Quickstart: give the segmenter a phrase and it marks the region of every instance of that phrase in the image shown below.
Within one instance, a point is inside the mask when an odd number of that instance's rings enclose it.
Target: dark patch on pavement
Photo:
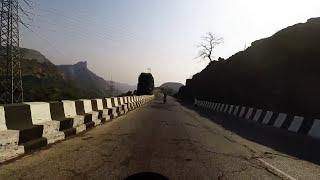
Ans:
[[[124,160],[120,162],[121,167],[122,166],[124,166],[128,167],[132,158],[132,156],[127,156]]]
[[[90,136],[91,137],[85,137],[81,139],[83,140],[89,140],[94,138]]]
[[[168,126],[176,126],[176,124],[174,123],[170,123],[166,121],[160,121],[161,125]]]
[[[142,179],[151,180],[168,180],[170,179],[160,174],[152,172],[141,172],[143,173],[138,173],[130,176],[124,179],[125,180],[144,180]]]

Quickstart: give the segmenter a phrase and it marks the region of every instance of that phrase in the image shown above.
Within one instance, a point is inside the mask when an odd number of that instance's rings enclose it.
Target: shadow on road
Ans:
[[[211,112],[196,107],[189,103],[178,102],[188,109],[194,110],[201,116],[209,119],[214,122],[244,138],[249,140],[272,148],[277,151],[285,153],[300,159],[306,160],[314,163],[320,165],[320,141],[316,139],[308,137],[309,136],[289,132],[285,130],[272,127],[253,122],[248,120],[236,118],[232,116],[219,113]]]

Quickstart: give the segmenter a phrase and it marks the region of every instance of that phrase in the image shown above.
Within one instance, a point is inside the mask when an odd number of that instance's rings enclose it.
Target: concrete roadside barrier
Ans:
[[[201,101],[201,107],[204,108],[205,108],[205,101]]]
[[[309,132],[308,131],[308,135],[314,138],[320,139],[320,120],[316,119],[315,119],[311,128]]]
[[[215,112],[219,112],[220,108],[222,104],[221,103],[217,103],[217,105],[215,111]]]
[[[128,111],[131,111],[132,110],[129,103],[130,99],[130,97],[128,96],[123,97],[124,99],[124,104],[126,104]]]
[[[215,111],[218,104],[217,103],[213,103],[213,105],[212,110]]]
[[[124,103],[124,97],[117,97],[118,103],[121,108],[122,109],[124,114],[128,113],[129,110],[127,104]]]
[[[226,104],[222,103],[218,112],[221,112],[221,114],[224,108],[225,108]]]
[[[43,127],[43,131],[42,136],[46,138],[49,145],[50,144],[51,144],[61,140],[65,139],[65,135],[64,133],[60,131],[60,122],[58,121],[53,121],[51,118],[50,108],[50,104],[46,102],[26,102],[28,103],[24,103],[29,105],[31,112],[31,114],[32,124],[37,125],[42,125]]]
[[[211,103],[209,102],[206,103],[206,107],[209,111],[210,109]]]
[[[5,121],[7,130],[16,130],[17,133],[18,131],[18,145],[20,145],[24,147],[24,151],[26,152],[30,152],[31,150],[39,148],[44,146],[47,145],[47,139],[43,137],[43,125],[34,125],[32,122],[31,113],[29,105],[25,104],[13,104],[11,105],[4,105],[3,108],[4,106]]]
[[[295,133],[303,134],[309,136],[313,138],[320,139],[320,119],[306,119],[305,117],[299,116],[289,115],[285,113],[282,113],[270,111],[266,111],[262,109],[258,109],[251,107],[244,106],[238,105],[231,105],[222,103],[218,103],[196,99],[195,100],[195,105],[204,109],[206,109],[214,104],[212,109],[215,112],[225,113],[227,115],[231,115],[240,119],[244,119],[251,120],[257,123],[260,123],[265,125],[272,126],[275,128],[280,128]]]
[[[92,106],[92,110],[98,112],[98,119],[100,119],[102,123],[103,123],[111,119],[111,117],[109,113],[109,110],[105,108],[104,103],[105,100],[103,99],[93,99],[92,101],[91,99]]]
[[[65,100],[58,102],[29,102],[22,104],[4,105],[0,106],[0,163],[1,163],[29,152],[33,150],[64,139],[69,136],[79,133],[100,124],[102,119],[104,121],[118,116],[120,110],[125,111],[138,107],[137,104],[142,105],[152,100],[154,96],[133,96],[131,97],[120,97],[114,98],[114,106],[111,98],[95,99],[91,100],[85,99],[75,101]]]
[[[88,113],[86,113],[85,108],[84,102],[81,100],[76,100],[75,102],[76,112],[78,116],[83,116],[84,118],[84,123],[86,127],[86,129],[89,129],[94,127],[95,125],[95,121],[94,123],[93,118],[97,118],[98,117],[93,117],[93,115]]]
[[[194,101],[194,105],[197,106],[198,106],[198,100],[196,98]]]
[[[253,112],[253,108],[250,107],[247,112],[245,116],[246,117],[244,118],[249,120]]]
[[[135,108],[138,108],[139,106],[139,105],[138,101],[137,96],[132,96],[132,101],[134,105]]]
[[[144,105],[143,101],[143,97],[142,96],[138,96],[138,100],[140,104],[140,107]]]
[[[259,120],[261,116],[263,111],[260,109],[258,109],[255,114],[253,118],[254,121],[258,121]]]
[[[236,106],[233,112],[233,115],[236,116],[237,116],[239,110],[239,106]]]
[[[294,118],[291,123],[288,129],[290,131],[294,132],[298,132],[298,131],[300,128],[304,120],[304,117],[298,116],[294,116]]]
[[[103,117],[103,110],[100,110],[98,108],[98,101],[97,103],[98,99],[92,99],[91,102],[92,107],[92,111],[94,111],[98,113],[98,119],[100,119],[102,124],[103,123],[107,120],[104,118]],[[101,108],[103,109],[103,107]]]
[[[203,104],[203,108],[207,109],[208,107],[208,102],[204,101]]]
[[[217,110],[219,107],[220,103],[215,103],[214,111],[218,111]]]
[[[222,103],[218,103],[218,105],[216,111],[216,112],[220,112],[220,110],[223,104]]]
[[[10,130],[7,128],[5,115],[5,111],[3,106],[0,106],[0,163],[5,161],[19,156],[20,155],[24,154],[24,146],[20,144],[19,143],[19,134],[20,136],[19,130]]]
[[[99,112],[97,111],[93,111],[92,106],[93,108],[92,103],[92,101],[87,99],[80,99],[82,100],[78,100],[83,102],[83,107],[85,115],[91,115],[91,121],[95,122],[94,123],[94,126],[97,126],[101,124],[101,119],[99,119]]]
[[[130,102],[132,109],[132,110],[136,108],[137,108],[134,98],[134,96],[130,96]]]
[[[146,96],[147,95],[142,95],[141,97],[140,95],[140,100],[142,105],[144,105],[146,102],[146,98],[145,100]]]
[[[109,111],[109,115],[111,116],[111,119],[113,119],[117,117],[118,117],[118,111],[116,107],[113,107],[111,98],[105,98],[106,101],[105,102],[106,107],[103,108],[106,109]]]
[[[231,105],[229,110],[228,113],[228,114],[232,114],[234,106],[235,105]]]
[[[277,118],[273,125],[275,127],[280,128],[286,119],[287,115],[288,114],[283,113],[279,113]]]
[[[116,108],[117,114],[118,112],[118,116],[124,115],[124,111],[121,105],[119,104],[118,99],[117,97],[111,97],[112,107]]]
[[[137,96],[133,96],[133,100],[136,108],[140,107],[140,102],[139,104],[138,97]]]
[[[271,111],[267,111],[265,117],[263,119],[262,123],[264,124],[268,124],[273,115],[273,112]]]
[[[130,111],[134,110],[134,105],[132,100],[132,96],[127,96],[127,102],[128,108]]]
[[[222,111],[225,113],[227,113],[228,110],[230,105],[228,104],[224,107],[226,108]]]
[[[137,105],[137,107],[141,107],[142,105],[140,100],[140,96],[135,96],[135,101]]]
[[[242,118],[245,114],[246,108],[247,107],[242,106],[238,117]]]
[[[225,108],[226,104],[222,103],[219,110],[217,111],[220,112],[222,113],[224,108]]]
[[[206,108],[209,110],[210,110],[211,104],[211,102],[207,102],[206,104]]]
[[[65,101],[62,101],[65,114],[65,117],[68,118],[72,118],[73,120],[73,127],[76,128],[76,133],[78,133],[82,132],[86,130],[86,125],[84,121],[84,116],[80,115],[77,114],[76,108],[75,101],[63,100]]]
[[[62,102],[50,102],[50,111],[51,119],[54,121],[58,121],[60,125],[59,130],[60,131],[61,131],[64,133],[65,137],[71,136],[76,134],[76,129],[74,126],[74,119],[72,118],[67,118],[64,111],[64,107]]]

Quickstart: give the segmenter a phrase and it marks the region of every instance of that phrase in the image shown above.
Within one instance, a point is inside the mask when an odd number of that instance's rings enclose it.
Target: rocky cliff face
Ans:
[[[87,68],[87,63],[88,62],[84,61],[83,62],[79,62],[73,65],[61,65],[57,66],[59,70],[62,74],[64,78],[64,79],[74,81],[80,86],[84,86],[101,90],[103,89],[109,92],[110,91],[111,81],[107,81],[95,74]],[[135,86],[131,86],[127,84],[117,82],[113,82],[114,88],[115,89],[113,93],[114,94],[127,93],[125,92],[136,90]]]
[[[320,90],[320,86],[319,82],[320,73],[319,69],[320,65],[320,18],[313,18],[304,23],[297,24],[284,29],[278,32],[271,37],[256,41],[247,49],[234,55],[225,61],[211,63],[201,72],[193,76],[189,86],[192,90],[193,95],[199,98],[208,99],[234,104],[240,104],[278,111],[290,112],[307,116],[312,116],[316,117],[320,116],[320,98],[319,94]]]
[[[57,66],[52,63],[43,55],[39,52],[34,50],[22,48],[21,53],[22,58],[21,63],[23,79],[24,92],[26,101],[48,101],[66,99],[93,98],[110,96],[110,86],[108,86],[108,82],[95,74],[87,68],[87,62],[80,62],[73,65],[61,65]],[[118,84],[124,90],[125,90],[127,85],[115,82],[115,86],[114,95],[119,94],[126,91],[121,91],[117,90]],[[128,84],[127,89],[133,89]]]
[[[73,65],[59,65],[57,66],[59,70],[62,74],[65,80],[66,79],[67,80],[76,82],[79,86],[84,86],[92,88],[96,88],[98,90],[102,91],[107,89],[107,82],[102,78],[98,76],[92,72],[87,68],[87,62],[85,61],[83,62],[79,62]]]

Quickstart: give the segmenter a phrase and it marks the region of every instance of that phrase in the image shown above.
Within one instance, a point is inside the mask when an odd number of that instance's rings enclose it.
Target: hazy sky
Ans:
[[[54,64],[70,64],[86,60],[90,69],[100,76],[110,80],[112,75],[113,80],[134,85],[137,81],[138,75],[149,68],[151,68],[157,86],[164,82],[173,81],[184,83],[187,78],[204,68],[208,62],[196,60],[197,50],[196,46],[204,34],[209,31],[224,38],[224,43],[215,49],[215,56],[226,58],[250,45],[255,40],[270,36],[277,31],[290,25],[305,21],[312,17],[320,17],[320,0],[192,0],[33,0],[33,21],[27,20],[34,32],[23,29],[21,38],[23,47],[30,48],[38,50],[50,59]]]

